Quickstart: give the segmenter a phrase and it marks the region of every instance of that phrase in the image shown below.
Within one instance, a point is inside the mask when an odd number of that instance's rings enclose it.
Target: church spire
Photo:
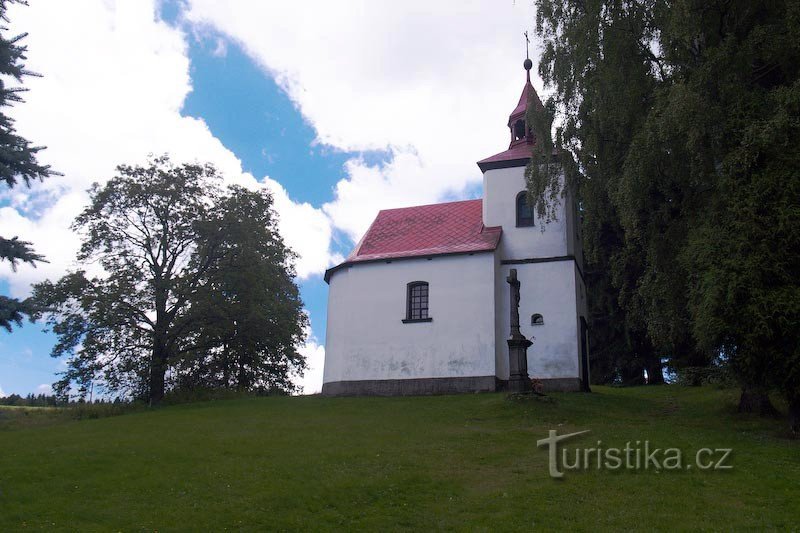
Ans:
[[[510,131],[510,144],[505,151],[479,161],[478,165],[482,172],[498,168],[506,168],[526,165],[531,158],[532,148],[536,142],[536,137],[533,132],[532,125],[527,122],[527,113],[529,104],[539,109],[544,108],[531,82],[530,72],[534,63],[527,56],[523,64],[526,75],[525,83],[517,105],[509,116],[507,125]],[[526,45],[528,39],[526,33]]]
[[[527,123],[526,116],[528,104],[530,102],[539,107],[543,106],[531,82],[530,75],[530,71],[532,67],[532,62],[528,56],[527,44],[529,43],[527,32],[525,32],[526,44],[526,58],[523,64],[526,74],[526,81],[524,86],[518,103],[516,107],[509,116],[508,125],[511,135],[511,141],[509,148],[522,144],[533,144],[534,138],[531,127]]]

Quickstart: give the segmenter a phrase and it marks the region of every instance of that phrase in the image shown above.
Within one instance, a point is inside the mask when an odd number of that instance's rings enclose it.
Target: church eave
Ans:
[[[458,251],[452,251],[433,253],[428,252],[415,255],[411,254],[399,256],[383,257],[369,258],[354,260],[348,260],[338,265],[332,267],[326,270],[324,276],[324,281],[329,284],[331,278],[334,273],[344,268],[355,265],[384,262],[389,263],[396,261],[419,259],[431,259],[438,257],[479,254],[493,252],[496,250],[497,242],[494,247],[485,249]],[[499,243],[499,234],[497,241]]]
[[[483,172],[490,170],[526,166],[530,161],[531,157],[525,157],[523,158],[507,159],[503,160],[483,161],[478,162],[479,169]]]

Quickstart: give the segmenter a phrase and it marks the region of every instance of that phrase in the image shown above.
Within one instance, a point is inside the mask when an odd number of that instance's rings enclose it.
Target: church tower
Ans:
[[[531,60],[525,60],[526,80],[520,99],[508,118],[509,148],[478,163],[483,173],[484,198],[381,210],[366,233],[344,261],[326,271],[324,280],[329,284],[323,395],[396,395],[496,391],[509,383],[510,349],[527,344],[521,335],[534,342],[527,352],[528,376],[540,380],[545,390],[585,390],[588,386],[588,350],[586,324],[586,299],[577,211],[571,194],[565,194],[557,210],[557,220],[547,224],[537,218],[526,200],[525,170],[537,140],[526,121],[528,106],[542,106],[530,79]],[[519,350],[515,351],[514,368],[524,368]],[[508,279],[512,280],[515,305],[513,314]],[[524,385],[519,371],[513,386]],[[512,317],[515,325],[514,336],[509,345]]]
[[[527,201],[525,171],[537,140],[525,117],[529,106],[543,107],[530,79],[531,59],[525,59],[526,80],[519,100],[508,119],[510,139],[509,149],[477,162],[483,174],[483,222],[486,227],[502,226],[502,238],[496,251],[495,284],[496,348],[495,353],[497,377],[502,380],[508,380],[508,352],[504,341],[509,335],[509,297],[505,281],[511,268],[516,268],[521,283],[520,318],[522,333],[534,343],[528,352],[528,371],[531,378],[540,380],[546,390],[588,390],[588,335],[586,323],[586,291],[583,276],[583,257],[577,209],[572,193],[567,191],[556,211],[558,219],[549,223],[539,219]]]

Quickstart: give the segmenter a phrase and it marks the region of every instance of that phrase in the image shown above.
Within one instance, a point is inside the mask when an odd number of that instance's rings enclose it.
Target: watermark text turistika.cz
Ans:
[[[537,447],[547,447],[549,455],[549,475],[554,478],[564,478],[563,470],[587,470],[591,469],[604,470],[686,470],[696,468],[702,470],[729,470],[733,468],[730,462],[731,448],[702,448],[693,454],[684,454],[680,448],[655,448],[648,440],[629,442],[622,448],[604,447],[602,441],[598,440],[595,447],[568,449],[559,445],[562,441],[590,432],[587,430],[558,436],[557,430],[549,430],[549,437],[537,441]]]

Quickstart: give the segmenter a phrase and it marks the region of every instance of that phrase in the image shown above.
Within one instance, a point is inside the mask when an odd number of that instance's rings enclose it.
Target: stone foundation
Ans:
[[[396,396],[429,395],[483,392],[493,392],[497,390],[497,380],[495,376],[476,376],[468,377],[426,378],[378,380],[338,381],[323,384],[322,394],[330,396]]]
[[[475,376],[467,377],[427,378],[379,380],[338,381],[323,384],[322,394],[328,396],[399,396],[432,395],[502,391],[508,391],[508,381],[500,380],[493,376]],[[576,392],[581,390],[581,383],[578,377],[572,378],[560,378],[540,379],[544,392]]]

